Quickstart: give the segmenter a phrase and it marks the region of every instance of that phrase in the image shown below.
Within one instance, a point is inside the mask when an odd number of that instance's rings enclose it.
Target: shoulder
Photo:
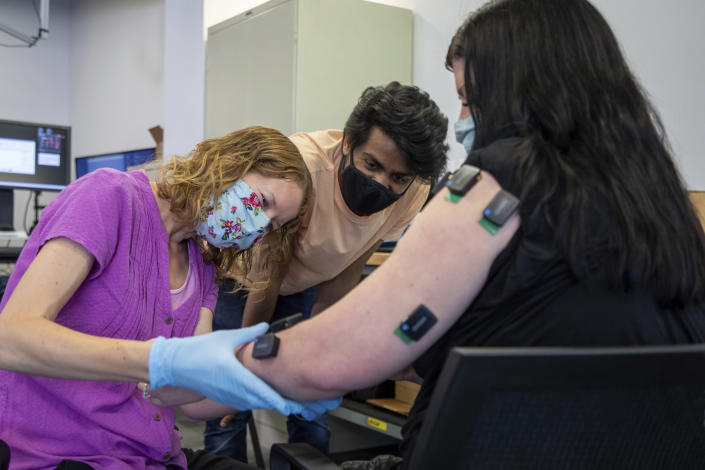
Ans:
[[[324,130],[309,132],[302,132],[296,133],[290,136],[290,140],[295,144],[300,151],[309,151],[313,148],[326,149],[332,146],[338,145],[342,139],[343,134],[342,130],[332,129]]]
[[[313,174],[319,171],[332,170],[340,154],[342,141],[343,131],[331,129],[319,131],[298,133],[290,136],[290,140],[294,143],[301,154],[310,172]]]
[[[428,197],[430,190],[430,185],[419,181],[413,181],[406,193],[391,207],[401,216],[408,214],[415,215],[421,208]]]
[[[517,176],[517,171],[519,166],[522,146],[526,143],[526,139],[518,137],[511,137],[497,140],[485,147],[472,151],[468,156],[465,162],[479,168],[492,174],[502,187],[516,195],[521,192]]]
[[[105,193],[114,193],[116,192],[128,194],[133,193],[139,193],[149,186],[147,175],[140,171],[124,172],[109,168],[102,168],[87,174],[68,187],[80,191],[90,191],[96,194]]]
[[[112,169],[98,169],[80,178],[71,184],[56,198],[56,207],[76,207],[79,211],[81,206],[90,207],[98,211],[119,212],[148,203],[149,199],[147,196],[151,195],[151,188],[147,175],[140,171],[124,172]]]

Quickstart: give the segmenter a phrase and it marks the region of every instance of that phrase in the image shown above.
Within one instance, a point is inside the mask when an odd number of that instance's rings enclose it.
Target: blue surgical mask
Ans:
[[[204,238],[212,245],[218,248],[228,248],[234,246],[244,250],[258,242],[269,231],[270,219],[265,215],[257,194],[242,180],[238,180],[233,186],[229,188],[221,195],[216,204],[211,203],[204,215],[204,220],[196,226],[196,233]]]
[[[455,133],[457,142],[462,143],[467,153],[470,153],[475,136],[475,123],[472,115],[470,115],[466,118],[454,123]]]

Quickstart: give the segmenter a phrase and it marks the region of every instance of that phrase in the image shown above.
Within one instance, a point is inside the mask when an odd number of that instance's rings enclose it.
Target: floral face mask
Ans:
[[[257,194],[242,180],[238,180],[234,185],[226,190],[213,206],[212,202],[205,215],[205,219],[196,226],[196,233],[204,238],[212,245],[218,248],[228,248],[234,246],[244,250],[257,243],[268,233],[270,225],[270,219],[265,215]]]

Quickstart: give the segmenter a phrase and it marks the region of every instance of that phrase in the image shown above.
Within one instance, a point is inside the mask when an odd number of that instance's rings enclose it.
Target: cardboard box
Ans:
[[[380,398],[367,400],[367,402],[376,406],[407,416],[418,394],[421,385],[408,381],[395,381],[395,394],[394,398]]]
[[[155,142],[156,147],[155,150],[155,160],[161,160],[163,156],[163,140],[164,132],[162,127],[158,125],[153,127],[148,130]]]
[[[413,382],[407,381],[395,381],[395,398],[400,401],[409,404],[413,404],[420,389],[420,385]]]
[[[157,181],[160,175],[162,168],[165,163],[163,159],[163,128],[160,126],[154,126],[148,130],[155,142],[155,151],[154,160],[140,165],[131,166],[127,168],[128,171],[137,170],[144,170],[150,181]]]
[[[705,228],[705,191],[689,191],[690,198],[692,202],[695,207],[697,213],[704,228]]]

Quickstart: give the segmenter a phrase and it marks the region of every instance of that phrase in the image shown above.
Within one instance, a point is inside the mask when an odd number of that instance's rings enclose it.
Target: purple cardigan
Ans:
[[[173,312],[170,304],[168,241],[148,179],[143,172],[124,173],[113,170],[96,170],[67,187],[43,211],[40,222],[26,244],[11,275],[0,308],[3,308],[18,282],[43,245],[53,238],[66,237],[80,244],[95,257],[94,265],[85,281],[58,314],[55,322],[71,329],[96,336],[138,340],[146,340],[160,335],[168,337],[193,335],[201,306],[213,310],[217,296],[214,267],[205,264],[195,243],[191,239],[188,244],[190,262],[198,283],[193,295]],[[174,429],[173,409],[153,407],[132,382],[95,382],[52,379],[0,371],[0,437],[11,446],[13,469],[52,469],[63,459],[83,461],[97,469],[142,469],[161,468],[168,463],[187,467],[180,446],[181,434]]]

